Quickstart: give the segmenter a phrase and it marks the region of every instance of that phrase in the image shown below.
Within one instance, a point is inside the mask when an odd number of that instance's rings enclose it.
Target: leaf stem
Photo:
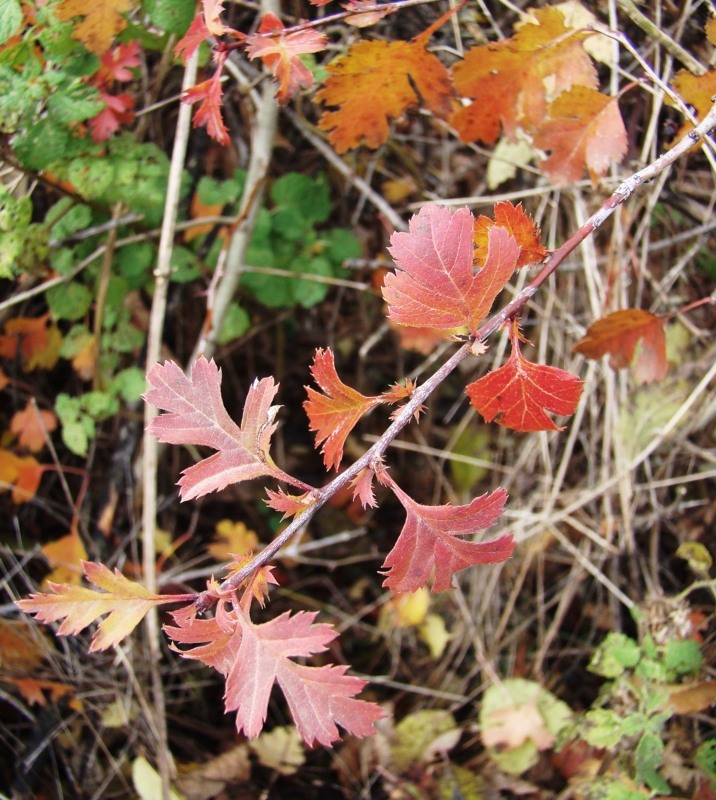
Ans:
[[[519,315],[527,303],[577,246],[607,220],[618,206],[625,202],[641,185],[649,182],[683,156],[696,144],[707,136],[716,125],[716,103],[708,115],[688,134],[670,150],[660,156],[653,162],[626,179],[590,218],[561,246],[551,253],[536,276],[508,303],[479,328],[473,340],[462,345],[432,376],[416,389],[410,399],[400,410],[393,422],[371,448],[342,473],[316,492],[315,501],[298,516],[269,544],[240,570],[223,582],[219,588],[221,595],[232,592],[255,571],[270,562],[279,550],[303,528],[329,499],[353,480],[361,470],[380,460],[392,442],[410,422],[418,410],[432,393],[457,367],[469,354],[473,341],[484,341],[513,317]],[[211,609],[217,602],[217,596],[204,591],[197,596],[196,605],[199,611]]]

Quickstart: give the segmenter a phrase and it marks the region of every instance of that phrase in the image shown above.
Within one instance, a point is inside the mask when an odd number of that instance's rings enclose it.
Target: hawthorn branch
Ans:
[[[289,542],[313,517],[328,500],[351,482],[364,469],[379,463],[392,442],[409,423],[431,394],[457,367],[470,354],[473,343],[484,341],[511,319],[519,315],[531,298],[580,243],[605,222],[618,207],[631,197],[638,187],[649,182],[683,156],[699,142],[704,140],[716,126],[716,103],[703,121],[670,150],[642,169],[627,178],[590,218],[560,247],[552,252],[533,279],[508,303],[479,328],[475,336],[459,348],[432,376],[416,389],[410,399],[401,409],[392,423],[374,445],[347,469],[315,493],[313,503],[290,523],[286,529],[243,567],[222,583],[218,590],[220,595],[232,593],[257,570],[268,564],[283,546]],[[197,596],[196,605],[199,610],[208,610],[218,602],[217,594],[204,591]]]

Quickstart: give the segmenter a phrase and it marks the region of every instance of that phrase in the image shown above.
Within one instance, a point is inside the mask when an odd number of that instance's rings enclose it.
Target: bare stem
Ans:
[[[522,289],[513,299],[481,326],[472,340],[464,344],[424,383],[418,387],[391,424],[373,446],[347,469],[315,493],[315,501],[292,521],[287,528],[242,568],[221,584],[219,594],[232,593],[258,569],[269,563],[280,549],[292,539],[330,498],[347,485],[365,468],[370,467],[381,459],[392,442],[409,423],[431,394],[456,368],[469,355],[472,342],[485,340],[510,319],[520,314],[527,303],[564,260],[585,239],[609,218],[616,208],[627,200],[639,186],[650,181],[684,155],[698,142],[704,139],[716,125],[716,103],[703,121],[669,151],[621,183],[615,191],[602,205],[563,245],[551,253],[533,280]],[[209,609],[217,603],[217,595],[203,591],[197,598],[196,605],[201,610]]]

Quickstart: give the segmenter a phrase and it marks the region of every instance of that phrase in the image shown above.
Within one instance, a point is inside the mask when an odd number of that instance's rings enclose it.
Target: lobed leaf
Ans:
[[[388,573],[383,585],[398,593],[415,591],[426,584],[433,573],[432,592],[439,592],[452,588],[452,578],[455,573],[471,565],[500,563],[512,555],[514,544],[512,534],[506,534],[488,542],[472,542],[460,538],[491,526],[501,515],[507,496],[505,490],[499,489],[474,499],[468,505],[454,506],[450,505],[430,506],[419,504],[397,486],[387,473],[383,471],[378,474],[379,479],[392,490],[407,512],[406,522],[395,545],[386,558],[383,567]]]
[[[301,55],[318,52],[325,49],[327,42],[326,35],[313,29],[308,29],[284,33],[285,27],[276,15],[270,12],[263,15],[258,32],[251,35],[246,40],[248,55],[250,59],[260,58],[279,84],[276,96],[280,104],[284,105],[302,89],[310,88],[314,81],[313,73],[301,62]]]
[[[569,416],[574,413],[582,391],[583,384],[577,376],[558,368],[533,363],[524,358],[521,352],[515,323],[511,337],[512,351],[506,364],[468,385],[466,391],[472,404],[488,422],[494,421],[498,424],[517,431],[530,432],[545,430],[560,430],[546,412]]]
[[[496,227],[503,228],[512,236],[520,247],[520,253],[516,266],[518,268],[543,262],[549,252],[540,244],[541,230],[523,209],[521,203],[515,206],[510,201],[500,201],[493,206],[494,220],[482,215],[475,220],[474,227],[475,260],[478,265],[482,265],[486,262],[489,244],[489,231]]]
[[[310,429],[316,432],[316,447],[323,443],[322,451],[326,468],[338,469],[343,453],[343,448],[347,437],[363,415],[375,406],[385,401],[380,397],[367,397],[342,382],[336,372],[333,353],[328,347],[326,351],[317,348],[311,368],[312,374],[324,394],[318,392],[310,387],[305,387],[309,398],[303,404],[310,421]]]
[[[228,145],[230,141],[227,128],[223,120],[220,107],[223,103],[221,81],[223,66],[222,60],[212,77],[186,90],[182,96],[182,102],[189,104],[201,102],[193,117],[194,127],[206,126],[208,134],[221,144]]]
[[[337,724],[357,737],[373,734],[373,722],[385,715],[378,705],[354,698],[367,682],[356,677],[345,675],[347,667],[330,665],[312,667],[295,663],[292,658],[303,658],[326,651],[328,644],[338,635],[331,625],[314,623],[316,612],[299,612],[291,616],[288,612],[264,624],[254,624],[242,611],[227,611],[220,602],[216,620],[200,620],[185,611],[174,615],[178,627],[165,626],[166,633],[177,642],[191,644],[204,641],[208,643],[182,652],[184,657],[198,659],[222,672],[226,678],[225,706],[226,712],[237,711],[236,729],[252,739],[259,735],[265,723],[272,686],[277,682],[286,699],[300,736],[311,746],[317,743],[328,747],[339,738]]]
[[[274,419],[279,407],[270,405],[278,389],[272,377],[253,382],[247,396],[240,428],[230,417],[221,399],[221,372],[213,360],[207,361],[202,355],[193,366],[190,379],[173,361],[155,365],[146,376],[151,388],[144,396],[144,400],[169,413],[153,418],[148,430],[161,441],[173,444],[191,444],[209,446],[219,452],[185,470],[179,483],[182,499],[187,500],[224,488],[230,484],[264,475],[282,476],[269,455],[270,439],[277,426]]]
[[[500,226],[491,227],[486,233],[488,245],[483,267],[475,273],[473,251],[474,217],[467,208],[459,209],[453,214],[448,208],[428,204],[410,219],[408,232],[393,233],[390,250],[398,270],[386,276],[382,294],[389,307],[389,318],[398,324],[448,330],[466,327],[474,334],[513,273],[519,261],[520,247],[508,230]]]
[[[100,651],[118,643],[132,631],[152,607],[162,604],[176,602],[179,596],[154,594],[141,585],[126,578],[117,570],[113,573],[105,565],[88,562],[81,562],[85,575],[90,582],[104,591],[100,593],[82,586],[49,583],[52,593],[36,593],[16,604],[27,613],[33,614],[42,622],[53,622],[63,620],[57,632],[61,635],[77,634],[104,614],[108,615],[100,624],[92,640],[90,651]]]

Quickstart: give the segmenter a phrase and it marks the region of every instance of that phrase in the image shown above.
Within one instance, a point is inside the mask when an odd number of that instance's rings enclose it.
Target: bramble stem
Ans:
[[[236,591],[238,586],[257,570],[269,563],[280,549],[292,539],[330,498],[347,485],[363,470],[381,459],[392,442],[407,425],[439,384],[443,382],[470,353],[470,348],[475,341],[483,341],[504,325],[508,320],[520,314],[526,304],[566,258],[588,236],[608,219],[617,207],[626,201],[638,187],[650,181],[684,155],[698,142],[703,140],[716,125],[716,103],[701,123],[670,150],[625,180],[591,217],[561,246],[551,253],[533,280],[528,284],[507,304],[479,328],[474,338],[464,344],[427,380],[417,388],[378,441],[346,470],[316,492],[315,501],[299,515],[270,543],[241,569],[221,584],[219,593],[224,594]],[[217,595],[204,592],[197,595],[196,604],[198,610],[208,610],[217,603]]]

